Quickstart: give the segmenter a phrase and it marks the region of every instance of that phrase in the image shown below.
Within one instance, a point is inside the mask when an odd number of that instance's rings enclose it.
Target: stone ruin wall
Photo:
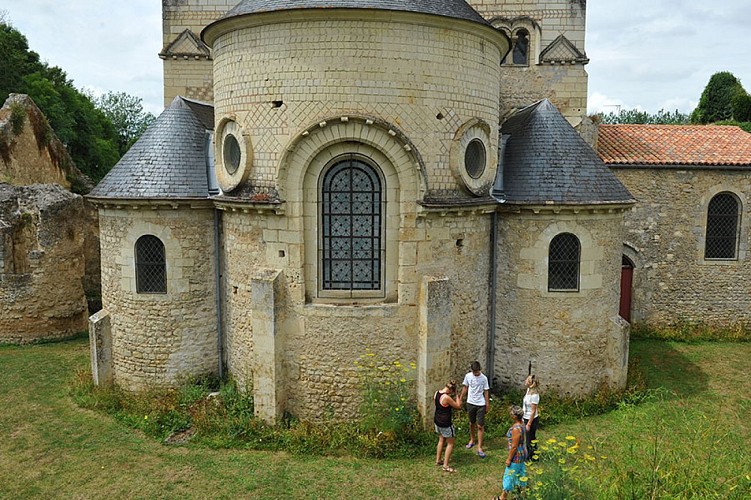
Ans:
[[[86,212],[82,198],[52,184],[16,187],[0,183],[0,303],[2,307],[0,318],[0,343],[26,343],[42,339],[66,337],[86,330],[88,314],[82,279],[86,265],[84,255],[85,238],[79,226]]]
[[[72,183],[84,189],[90,187],[90,181],[78,171],[62,143],[58,140],[46,119],[30,97],[20,94],[11,94],[0,111],[0,180],[3,196],[0,214],[0,270],[3,314],[0,320],[0,342],[24,342],[68,336],[85,330],[85,324],[80,321],[81,315],[87,316],[86,298],[81,310],[81,292],[90,299],[88,309],[93,311],[99,307],[100,285],[97,209],[80,197],[69,192]]]
[[[71,180],[76,179],[87,185],[88,182],[75,167],[63,144],[56,138],[47,120],[29,96],[21,94],[11,94],[0,110],[0,181],[15,185],[29,185],[39,183],[56,183],[67,189],[71,189]]]

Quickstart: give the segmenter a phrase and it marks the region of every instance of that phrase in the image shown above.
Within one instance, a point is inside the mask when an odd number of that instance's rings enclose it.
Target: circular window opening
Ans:
[[[472,139],[468,145],[465,152],[465,168],[467,173],[471,178],[476,179],[480,178],[485,170],[486,158],[486,153],[484,145],[480,139]]]
[[[241,158],[241,151],[239,142],[234,135],[229,134],[224,138],[223,149],[223,153],[224,167],[229,174],[233,174],[239,169]]]

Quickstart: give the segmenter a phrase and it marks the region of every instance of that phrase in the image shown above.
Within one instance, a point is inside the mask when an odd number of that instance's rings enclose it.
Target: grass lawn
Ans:
[[[489,498],[498,494],[506,426],[489,429],[488,459],[482,460],[462,447],[468,437],[466,429],[460,430],[454,462],[458,472],[449,476],[434,466],[432,453],[416,459],[375,459],[356,457],[323,457],[243,450],[212,450],[194,445],[167,446],[99,413],[78,408],[68,393],[76,371],[88,367],[88,343],[87,339],[20,347],[0,346],[0,498],[418,498]],[[631,355],[636,356],[653,392],[650,399],[637,405],[626,405],[605,415],[582,419],[576,422],[545,427],[537,434],[543,442],[550,437],[576,436],[596,458],[580,479],[602,498],[749,498],[751,494],[751,431],[748,427],[751,407],[751,343],[712,343],[690,344],[641,340],[632,342]]]

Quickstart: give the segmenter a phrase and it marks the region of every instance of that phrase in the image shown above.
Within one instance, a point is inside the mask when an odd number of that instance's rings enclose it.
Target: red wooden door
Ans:
[[[619,315],[628,322],[630,320],[632,293],[633,269],[633,265],[628,258],[624,256],[622,260],[621,287],[620,302]]]

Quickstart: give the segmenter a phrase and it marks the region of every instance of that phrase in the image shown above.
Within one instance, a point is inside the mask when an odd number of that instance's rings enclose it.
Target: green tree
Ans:
[[[669,124],[676,125],[689,123],[689,118],[687,114],[684,114],[676,110],[672,112],[661,109],[657,113],[653,114],[635,109],[623,109],[616,113],[612,112],[605,114],[601,112],[596,115],[600,122],[606,124]]]
[[[751,122],[751,96],[745,90],[738,93],[733,97],[732,102],[733,115],[735,119],[740,122]]]
[[[122,156],[155,120],[154,115],[144,111],[141,98],[122,92],[109,92],[94,99],[94,103],[112,123],[118,135],[118,149]]]
[[[120,158],[119,137],[115,128],[103,112],[95,107],[90,98],[75,88],[63,70],[57,67],[51,67],[40,61],[39,55],[29,49],[26,37],[12,26],[0,14],[0,90],[0,104],[4,103],[10,93],[28,94],[47,118],[56,135],[66,146],[78,169],[95,181],[100,180]]]
[[[698,106],[691,114],[691,122],[699,124],[713,123],[724,120],[733,120],[733,101],[736,95],[745,93],[740,81],[730,72],[725,71],[716,73],[711,77],[701,96]]]

